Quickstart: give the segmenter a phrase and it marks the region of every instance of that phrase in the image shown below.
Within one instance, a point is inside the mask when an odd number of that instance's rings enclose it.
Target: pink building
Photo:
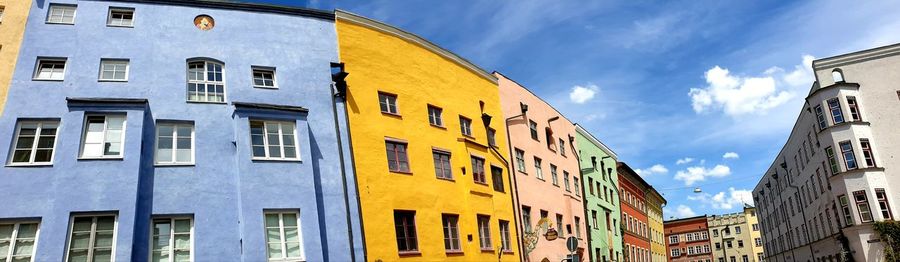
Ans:
[[[500,74],[495,72],[499,82],[501,103],[510,139],[510,169],[513,174],[517,195],[514,202],[519,208],[520,218],[517,222],[522,236],[522,251],[526,261],[538,262],[546,259],[550,261],[560,261],[570,254],[566,247],[566,237],[575,236],[579,238],[578,257],[586,257],[583,251],[587,247],[585,218],[582,197],[583,193],[574,141],[575,125],[550,105],[524,87]],[[555,230],[560,238],[549,242],[545,236],[547,232]],[[540,223],[543,217],[546,223]]]

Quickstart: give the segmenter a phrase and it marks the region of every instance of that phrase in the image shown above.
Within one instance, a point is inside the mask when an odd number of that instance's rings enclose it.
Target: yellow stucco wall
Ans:
[[[666,241],[664,235],[663,211],[662,206],[666,204],[666,201],[657,193],[649,193],[650,197],[648,197],[648,225],[651,230],[651,261],[655,262],[660,261],[666,261],[667,257]]]
[[[750,208],[745,207],[744,212],[750,233],[751,237],[751,241],[750,245],[754,254],[754,260],[750,261],[760,261],[756,258],[760,253],[764,253],[764,245],[756,246],[755,243],[755,239],[761,239],[761,225],[759,225],[756,211],[756,207]],[[757,225],[760,230],[753,230],[753,225]]]
[[[503,158],[508,159],[506,134],[496,81],[466,67],[446,55],[439,55],[435,47],[410,40],[413,36],[400,32],[386,32],[385,25],[338,11],[337,28],[341,61],[346,65],[348,89],[348,114],[360,199],[368,261],[497,261],[500,243],[499,220],[509,221],[512,252],[502,253],[502,261],[518,261],[519,257],[508,170]],[[414,210],[420,255],[399,255],[393,219],[393,210]],[[411,174],[395,173],[388,170],[385,143],[386,136],[407,141]],[[441,213],[458,214],[462,254],[446,254],[444,246]],[[450,150],[454,181],[436,178],[432,153],[433,147]],[[489,215],[493,251],[482,251],[479,242],[476,215]],[[380,113],[378,91],[397,94],[399,116]],[[488,185],[474,183],[470,155],[484,157]],[[490,126],[495,129],[499,154],[486,148],[487,140],[486,130],[481,120],[482,112],[494,116]],[[427,110],[429,104],[443,108],[444,128],[430,126]],[[490,175],[490,165],[503,168],[504,192],[494,192]],[[472,119],[473,142],[466,142],[460,132],[459,115]]]
[[[31,0],[0,0],[0,8],[2,8],[2,21],[0,21],[0,113],[1,115],[5,107],[7,96],[23,36],[26,22],[32,2]]]

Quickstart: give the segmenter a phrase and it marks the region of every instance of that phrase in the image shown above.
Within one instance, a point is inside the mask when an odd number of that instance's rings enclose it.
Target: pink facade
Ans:
[[[587,247],[587,229],[582,200],[583,190],[574,142],[575,126],[550,105],[517,83],[498,73],[494,73],[499,79],[501,103],[510,138],[510,169],[514,176],[518,194],[516,203],[519,209],[518,225],[520,232],[537,232],[537,235],[523,233],[523,249],[527,261],[539,262],[545,258],[550,261],[559,261],[568,255],[565,238],[575,236],[579,238],[579,254],[585,262],[587,255],[583,252]],[[547,232],[537,226],[543,214],[559,235],[559,240],[547,241],[543,235]],[[529,234],[532,240],[537,236],[534,249],[528,252]],[[523,116],[523,104],[527,106],[527,110]]]

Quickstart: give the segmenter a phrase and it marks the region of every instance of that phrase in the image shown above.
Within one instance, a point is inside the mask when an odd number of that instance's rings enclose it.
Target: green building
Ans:
[[[585,216],[588,222],[589,261],[622,261],[622,237],[619,226],[620,211],[617,186],[618,184],[616,170],[617,157],[615,153],[581,126],[576,124],[576,143],[584,193]]]

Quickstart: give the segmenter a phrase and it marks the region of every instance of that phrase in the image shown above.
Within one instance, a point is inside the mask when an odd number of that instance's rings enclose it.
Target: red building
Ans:
[[[664,228],[667,246],[668,260],[672,262],[687,261],[693,262],[697,261],[704,262],[711,262],[713,258],[710,247],[710,241],[708,231],[707,217],[704,215],[694,217],[672,220],[664,222]]]
[[[632,169],[626,164],[618,161],[617,165],[620,200],[620,206],[622,213],[621,223],[623,234],[623,247],[624,261],[629,262],[638,262],[651,261],[651,245],[650,241],[651,233],[647,215],[648,205],[646,201],[646,193],[652,187],[645,181]]]

